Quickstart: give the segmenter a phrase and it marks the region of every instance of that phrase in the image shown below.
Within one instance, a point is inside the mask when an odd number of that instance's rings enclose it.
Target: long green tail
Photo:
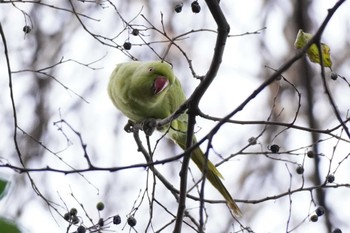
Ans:
[[[191,158],[198,167],[203,173],[205,172],[206,177],[209,181],[221,194],[225,199],[231,211],[234,216],[238,217],[242,216],[242,213],[237,205],[226,188],[222,182],[220,178],[224,178],[223,177],[218,170],[210,160],[206,160],[205,156],[199,147],[198,147],[192,151]],[[169,137],[184,150],[186,149],[186,142],[187,120],[186,115],[182,115],[176,120],[172,121],[172,126],[169,131],[168,134]],[[193,143],[197,143],[195,137],[193,139]],[[166,128],[162,129],[165,133]],[[207,164],[207,169],[204,168]]]
[[[242,216],[242,212],[241,211],[222,182],[220,178],[224,178],[221,174],[211,161],[209,160],[208,159],[206,163],[206,159],[203,153],[200,148],[196,148],[192,153],[191,158],[201,171],[204,172],[205,168],[205,165],[207,165],[206,173],[206,177],[210,182],[221,194],[225,199],[234,216],[238,217]],[[184,149],[185,149],[185,146],[178,144]]]

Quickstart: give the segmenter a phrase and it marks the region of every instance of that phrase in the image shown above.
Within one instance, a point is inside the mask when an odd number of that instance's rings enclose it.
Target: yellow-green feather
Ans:
[[[216,167],[210,160],[206,158],[201,149],[198,147],[192,151],[191,158],[193,161],[201,171],[203,174],[205,171],[205,176],[210,182],[221,194],[225,199],[228,205],[232,211],[234,215],[238,217],[242,215],[241,211],[224,185],[221,180],[223,177]],[[185,119],[184,115],[181,115],[180,120],[176,120],[172,123],[172,127],[176,126],[179,131],[170,130],[169,135],[182,149],[186,150],[186,136],[187,124],[185,121],[181,121],[181,117]],[[193,143],[196,143],[196,140],[194,136]]]

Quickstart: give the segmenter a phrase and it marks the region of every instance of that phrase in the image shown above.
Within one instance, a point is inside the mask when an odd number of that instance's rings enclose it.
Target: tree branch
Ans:
[[[199,85],[195,90],[187,102],[188,104],[188,117],[187,140],[186,144],[187,148],[191,147],[193,141],[193,137],[195,121],[196,116],[198,113],[198,106],[201,99],[204,94],[216,76],[222,61],[222,58],[227,38],[229,34],[230,28],[228,23],[222,11],[218,1],[214,0],[206,0],[206,3],[218,27],[218,32],[213,56],[211,64],[205,76],[202,81]],[[181,175],[179,204],[178,206],[177,217],[173,233],[180,233],[185,209],[186,207],[187,178],[188,168],[191,154],[187,152],[184,156],[180,174]],[[203,231],[202,227],[199,228],[200,232]]]

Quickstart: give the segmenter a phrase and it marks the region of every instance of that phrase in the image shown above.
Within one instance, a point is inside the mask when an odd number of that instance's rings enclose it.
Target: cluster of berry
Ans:
[[[78,226],[75,232],[76,233],[80,233],[93,232],[97,232],[97,230],[111,223],[118,225],[122,222],[121,219],[120,215],[115,215],[115,216],[107,218],[107,219],[100,218],[97,224],[92,226],[88,227],[82,224]],[[80,220],[78,216],[78,212],[76,208],[71,208],[69,212],[68,212],[63,216],[66,221],[67,221],[71,224],[75,225],[79,224]],[[127,223],[130,227],[134,227],[135,226],[137,222],[135,218],[133,216],[129,216],[127,219]],[[104,210],[105,206],[103,202],[98,202],[96,206],[97,210],[100,211]],[[108,220],[112,219],[112,222],[108,221]]]

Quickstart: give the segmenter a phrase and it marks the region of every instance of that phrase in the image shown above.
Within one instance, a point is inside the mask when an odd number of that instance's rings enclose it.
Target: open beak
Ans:
[[[153,84],[153,91],[155,95],[159,94],[160,93],[169,85],[169,81],[166,77],[162,76],[158,76],[155,80]]]

